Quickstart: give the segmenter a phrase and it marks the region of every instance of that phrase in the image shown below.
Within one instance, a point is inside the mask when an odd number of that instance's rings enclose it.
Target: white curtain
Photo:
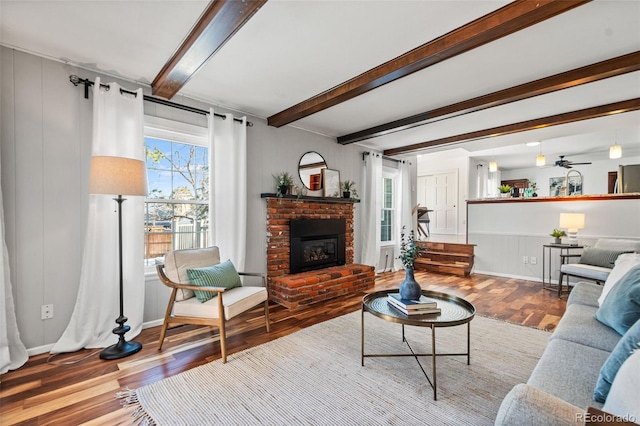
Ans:
[[[398,257],[400,252],[400,233],[404,225],[405,233],[408,235],[411,230],[416,231],[417,221],[416,216],[411,214],[414,207],[411,192],[412,183],[410,170],[411,166],[408,162],[403,161],[399,163],[396,189],[394,202],[396,207],[395,230],[396,230],[394,256],[394,264],[395,270],[402,270],[404,267],[401,261]]]
[[[485,163],[479,163],[476,165],[477,173],[477,198],[485,198],[489,196],[489,190],[488,192],[489,182],[489,176],[488,165]]]
[[[20,338],[15,315],[15,310],[12,292],[12,288],[10,277],[9,261],[5,239],[4,214],[2,191],[0,187],[0,247],[2,258],[2,263],[0,263],[0,278],[2,281],[0,284],[0,321],[2,325],[0,328],[0,374],[3,374],[10,370],[17,369],[27,361],[28,357],[26,349]]]
[[[85,348],[105,347],[117,343],[118,337],[111,332],[117,326],[115,320],[119,315],[119,264],[117,203],[112,199],[118,195],[89,195],[89,213],[86,232],[79,289],[73,313],[65,331],[50,353],[70,352]],[[144,161],[143,98],[142,88],[136,91],[136,96],[121,92],[118,83],[108,83],[109,89],[100,86],[100,79],[96,78],[93,93],[93,128],[92,155],[127,157]],[[124,314],[128,319],[127,324],[132,328],[124,337],[129,340],[141,333],[144,303],[143,227],[144,217],[144,197],[128,196],[122,205],[124,301]]]
[[[363,211],[361,216],[363,233],[362,238],[362,263],[368,265],[377,267],[380,255],[381,212],[382,208],[381,190],[382,184],[382,158],[381,154],[371,153],[365,156],[365,161],[363,181],[363,189],[361,194],[361,204]]]
[[[222,260],[230,259],[238,271],[243,271],[245,266],[246,247],[247,193],[246,117],[242,117],[242,123],[234,122],[233,114],[227,114],[225,119],[215,118],[213,108],[209,113],[210,173],[210,212],[209,241],[220,248]]]

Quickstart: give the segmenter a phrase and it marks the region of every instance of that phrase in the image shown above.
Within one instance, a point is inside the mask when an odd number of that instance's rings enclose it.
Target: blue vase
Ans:
[[[415,281],[413,268],[405,268],[405,279],[401,284],[399,288],[399,292],[402,299],[413,300],[417,300],[420,298],[422,290],[419,284]]]

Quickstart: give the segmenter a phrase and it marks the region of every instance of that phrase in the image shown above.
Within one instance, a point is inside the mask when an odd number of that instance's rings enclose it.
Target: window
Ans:
[[[381,226],[381,242],[385,243],[390,243],[394,241],[394,225],[393,227],[395,211],[394,201],[395,181],[395,175],[388,173],[383,173],[382,192],[382,203]]]
[[[164,255],[167,251],[179,249],[207,247],[208,243],[209,213],[209,152],[205,128],[146,117],[145,122],[145,150],[149,193],[145,203],[145,262],[152,265],[155,259]]]

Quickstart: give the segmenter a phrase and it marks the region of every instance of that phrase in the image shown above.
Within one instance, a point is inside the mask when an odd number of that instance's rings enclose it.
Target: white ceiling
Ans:
[[[183,95],[264,118],[292,106],[509,3],[505,1],[289,1],[269,0],[179,92]],[[640,50],[640,1],[597,0],[440,63],[345,102],[290,124],[297,127],[336,137],[572,69]],[[197,0],[179,1],[43,1],[0,1],[0,44],[148,85],[181,43],[209,2]],[[433,123],[360,142],[369,149],[382,150],[610,103],[640,97],[640,71]],[[540,147],[523,149],[525,141],[542,140],[542,150],[549,160],[562,154],[577,162],[577,157],[603,156],[615,139],[623,148],[623,155],[640,155],[640,113],[633,112],[488,139],[456,144],[480,158],[499,158],[501,168],[529,167]]]

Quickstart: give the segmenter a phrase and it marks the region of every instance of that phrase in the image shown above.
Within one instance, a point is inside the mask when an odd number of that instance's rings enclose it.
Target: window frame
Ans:
[[[145,153],[144,158],[145,164],[147,160],[146,155],[146,138],[149,137],[184,144],[204,147],[209,150],[209,167],[212,167],[210,160],[211,156],[209,140],[209,129],[205,127],[171,120],[153,116],[144,115],[144,128],[143,132]],[[213,189],[210,181],[209,195],[209,199],[205,200],[179,200],[171,201],[166,204],[209,204]],[[149,274],[155,272],[155,264],[154,259],[142,259],[145,264],[145,274]],[[148,203],[155,203],[162,202],[163,199],[151,198],[145,197],[144,201],[145,211]]]
[[[382,172],[381,197],[381,221],[380,226],[382,227],[382,219],[386,210],[391,212],[390,224],[391,226],[391,240],[382,241],[382,228],[380,234],[380,247],[395,246],[396,242],[396,229],[395,218],[397,214],[396,198],[398,170],[384,167]],[[391,180],[391,208],[384,207],[385,195],[385,180],[387,179]]]

